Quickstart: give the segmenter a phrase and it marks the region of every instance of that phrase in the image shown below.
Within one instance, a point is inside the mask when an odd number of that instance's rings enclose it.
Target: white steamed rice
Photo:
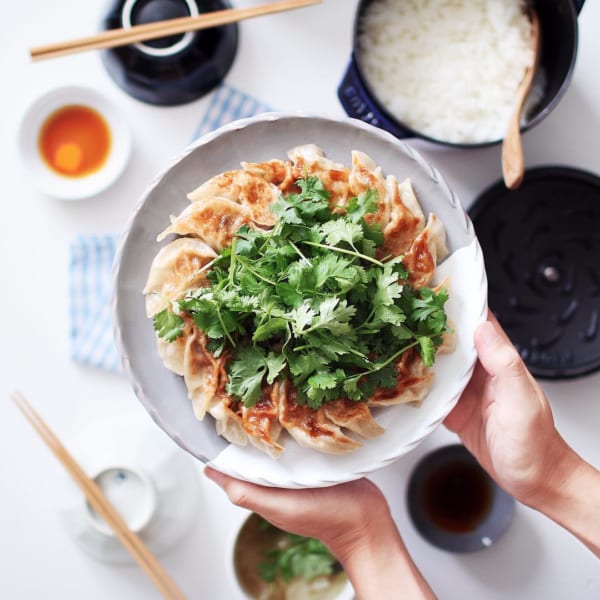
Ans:
[[[376,96],[392,115],[415,130],[435,139],[458,143],[475,143],[499,140],[504,136],[515,98],[515,93],[527,67],[533,64],[534,56],[531,46],[531,25],[521,0],[375,0],[367,8],[360,22],[358,39],[361,68]]]

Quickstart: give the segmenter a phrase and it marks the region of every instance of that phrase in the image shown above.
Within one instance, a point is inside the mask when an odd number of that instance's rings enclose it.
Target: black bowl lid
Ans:
[[[489,305],[534,376],[550,378],[574,377],[597,370],[600,364],[600,178],[587,172],[566,167],[545,167],[528,170],[521,186],[512,192],[499,180],[479,197],[469,211],[483,251],[489,284]]]
[[[463,445],[453,444],[436,449],[422,458],[411,474],[407,490],[407,501],[409,515],[415,527],[426,540],[439,548],[450,552],[463,553],[478,551],[490,547],[503,535],[512,520],[515,503],[514,499],[498,486]]]

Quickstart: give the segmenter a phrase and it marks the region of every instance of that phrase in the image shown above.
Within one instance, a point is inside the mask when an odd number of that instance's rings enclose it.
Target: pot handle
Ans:
[[[586,0],[573,0],[573,2],[575,6],[576,13],[579,14],[582,8],[585,1]]]
[[[345,73],[337,91],[339,99],[344,109],[349,116],[358,119],[387,131],[398,138],[405,138],[415,135],[411,132],[401,128],[386,117],[376,105],[365,88],[358,72],[354,55],[352,55]]]

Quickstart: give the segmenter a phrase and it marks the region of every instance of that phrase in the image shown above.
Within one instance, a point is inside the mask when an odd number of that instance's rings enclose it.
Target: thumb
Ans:
[[[492,377],[509,387],[511,391],[518,393],[530,389],[531,383],[527,370],[518,352],[503,333],[498,324],[486,321],[477,328],[474,340],[480,362],[487,373]]]

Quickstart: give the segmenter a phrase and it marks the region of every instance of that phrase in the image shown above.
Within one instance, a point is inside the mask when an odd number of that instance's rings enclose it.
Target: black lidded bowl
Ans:
[[[146,103],[157,105],[178,105],[196,100],[216,87],[225,77],[235,58],[238,42],[238,25],[234,23],[226,25],[115,48],[103,51],[101,55],[103,63],[108,73],[118,86],[131,96]],[[228,0],[114,0],[103,20],[102,27],[107,30],[158,21],[212,12],[232,8]]]

